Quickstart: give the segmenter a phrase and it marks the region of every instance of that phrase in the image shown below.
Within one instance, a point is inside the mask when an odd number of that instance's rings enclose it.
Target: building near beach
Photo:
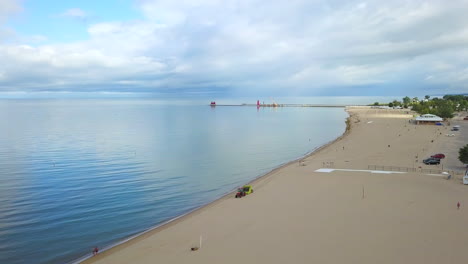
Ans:
[[[444,120],[440,117],[432,114],[425,114],[420,116],[419,116],[415,118],[416,124],[430,124],[434,125],[435,124],[443,121]]]

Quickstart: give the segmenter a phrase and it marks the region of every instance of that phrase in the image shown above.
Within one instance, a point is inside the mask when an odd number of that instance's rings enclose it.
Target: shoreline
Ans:
[[[448,253],[452,262],[467,261],[462,247],[468,242],[468,238],[457,235],[464,226],[468,210],[457,210],[455,205],[457,201],[463,205],[468,204],[468,192],[456,176],[449,180],[424,174],[421,170],[416,172],[392,173],[374,173],[366,169],[368,164],[395,164],[409,167],[432,168],[440,166],[427,166],[413,160],[415,152],[421,158],[438,151],[448,154],[452,152],[447,143],[459,144],[463,137],[443,137],[441,127],[407,125],[411,115],[402,111],[386,111],[354,108],[346,110],[349,116],[346,120],[347,128],[342,135],[298,159],[288,162],[249,182],[254,187],[255,193],[241,199],[234,199],[231,192],[170,222],[130,239],[83,262],[88,263],[152,263],[156,260],[166,263],[209,263],[213,262],[238,263],[238,255],[255,263],[313,262],[322,263],[438,263],[447,262]],[[318,170],[331,161],[333,169],[325,172]],[[200,245],[203,236],[203,249],[192,253],[189,248]],[[456,162],[453,154],[444,163]]]
[[[196,215],[197,211],[206,209],[234,195],[237,189],[237,187],[212,201],[190,210],[183,214],[163,222],[148,229],[117,242],[99,249],[99,256],[111,250],[117,250],[125,247],[127,243],[137,243],[139,239],[143,239],[147,236],[150,236],[174,225],[193,215]],[[315,155],[324,149],[343,139],[345,137],[350,133],[352,128],[351,119],[353,114],[348,111],[347,107],[343,107],[348,116],[345,120],[346,127],[344,132],[336,138],[314,149],[302,156],[279,165],[266,173],[259,176],[243,185],[249,185],[256,184],[272,175],[276,172],[288,166],[301,161]],[[65,264],[73,264],[86,263],[94,257],[92,253],[87,254]]]

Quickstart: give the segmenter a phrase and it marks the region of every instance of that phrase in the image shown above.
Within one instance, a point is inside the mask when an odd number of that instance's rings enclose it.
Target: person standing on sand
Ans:
[[[457,209],[459,209],[461,205],[459,201],[457,204]]]

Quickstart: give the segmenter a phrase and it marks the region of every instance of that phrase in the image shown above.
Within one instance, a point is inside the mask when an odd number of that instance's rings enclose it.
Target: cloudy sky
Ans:
[[[468,93],[468,0],[391,0],[360,1],[348,0],[293,0],[283,1],[269,0],[99,0],[64,1],[50,0],[0,0],[0,92],[8,93],[55,92],[112,92],[199,95],[279,96],[344,95],[408,95]]]

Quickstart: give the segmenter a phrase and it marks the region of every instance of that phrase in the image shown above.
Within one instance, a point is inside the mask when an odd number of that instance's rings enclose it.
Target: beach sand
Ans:
[[[412,115],[403,110],[388,110],[364,108],[349,108],[351,129],[344,136],[299,162],[293,162],[253,182],[254,193],[240,199],[234,199],[234,193],[188,215],[89,259],[85,263],[281,263],[468,263],[468,187],[461,184],[461,173],[464,169],[456,154],[459,148],[467,142],[462,132],[468,130],[468,121],[456,120],[450,125],[461,124],[463,129],[452,137],[446,136],[451,130],[438,126],[416,126],[408,122]],[[376,168],[371,165],[399,167],[400,171],[416,168],[415,172],[396,174],[372,173],[364,170]],[[422,159],[439,152],[448,155],[441,165],[424,166]],[[435,175],[444,165],[451,171],[460,172],[449,180],[444,177]],[[341,170],[327,172],[315,172],[324,167]],[[197,251],[191,251],[190,247],[200,247],[200,236],[203,244]],[[461,202],[461,208],[457,209],[456,203]]]

